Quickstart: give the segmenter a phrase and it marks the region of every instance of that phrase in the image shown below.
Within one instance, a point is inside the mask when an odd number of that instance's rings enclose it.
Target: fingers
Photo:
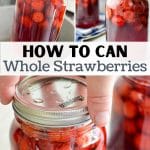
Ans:
[[[115,78],[112,76],[89,76],[91,77],[87,77],[88,95],[88,106],[89,112],[93,121],[99,126],[104,126],[108,123],[110,115],[110,111],[112,96],[112,92],[114,81]]]
[[[20,78],[20,76],[0,76],[0,102],[5,105],[9,103],[13,97],[15,93],[15,85],[19,82]]]

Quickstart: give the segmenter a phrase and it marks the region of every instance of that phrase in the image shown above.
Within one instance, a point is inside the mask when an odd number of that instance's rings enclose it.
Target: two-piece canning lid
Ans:
[[[60,127],[72,126],[80,124],[91,120],[87,109],[87,89],[85,79],[81,77],[63,77],[41,76],[33,76],[35,77],[30,77],[26,78],[19,83],[16,88],[16,93],[14,98],[13,107],[17,116],[31,123],[37,124],[41,126]]]

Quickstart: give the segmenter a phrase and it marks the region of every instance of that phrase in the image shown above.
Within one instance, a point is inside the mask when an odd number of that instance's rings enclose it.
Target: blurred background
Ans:
[[[0,4],[1,6],[6,5],[8,5],[15,4],[15,0],[0,0]]]

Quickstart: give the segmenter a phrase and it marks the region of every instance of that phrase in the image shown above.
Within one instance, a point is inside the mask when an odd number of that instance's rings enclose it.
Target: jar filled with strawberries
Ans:
[[[149,7],[149,1],[147,0],[107,0],[106,8],[106,12],[107,30],[107,40],[110,41],[147,41],[148,35],[148,27]]]
[[[150,77],[148,76],[131,76],[129,77],[120,77],[116,83],[114,88],[113,99],[113,103],[111,121],[110,135],[108,141],[108,150],[149,150],[150,148],[150,95]]]
[[[12,40],[15,41],[56,41],[58,37],[60,30],[62,26],[64,16],[66,8],[66,7],[63,0],[16,0],[16,5],[14,23],[13,27]]]
[[[13,106],[15,113],[15,119],[12,124],[10,135],[11,139],[11,146],[12,150],[105,150],[105,128],[101,128],[94,125],[91,120],[88,113],[87,108],[87,103],[86,98],[87,94],[86,85],[85,79],[81,77],[47,77],[37,76],[33,77],[27,78],[20,82],[16,89],[16,94],[14,98]]]
[[[99,0],[76,0],[76,26],[80,28],[87,28],[94,27],[98,25],[100,21],[99,20]]]

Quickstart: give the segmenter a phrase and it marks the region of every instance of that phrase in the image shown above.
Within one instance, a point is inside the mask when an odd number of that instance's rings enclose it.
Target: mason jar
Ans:
[[[12,150],[105,150],[105,141],[106,137],[105,132],[105,128],[101,128],[94,125],[91,120],[87,108],[87,100],[86,102],[87,95],[87,91],[85,79],[80,77],[50,77],[37,76],[33,77],[29,77],[25,79],[18,84],[16,88],[16,92],[13,103],[13,107],[15,116],[10,132],[11,146]]]
[[[149,1],[147,0],[107,0],[106,9],[106,13],[107,33],[107,40],[110,41],[147,41],[148,39],[148,35],[149,7]]]
[[[66,7],[63,0],[17,0],[16,3],[15,15],[13,28],[12,39],[14,41],[56,41],[57,39],[62,26],[63,21],[66,8]]]
[[[99,0],[76,0],[76,26],[80,28],[88,28],[93,27],[99,24],[100,20],[99,22]]]
[[[128,76],[124,77],[120,77],[117,81],[114,88],[112,113],[110,125],[110,132],[108,142],[108,150],[149,150],[150,148],[150,95],[150,77],[148,76]]]

